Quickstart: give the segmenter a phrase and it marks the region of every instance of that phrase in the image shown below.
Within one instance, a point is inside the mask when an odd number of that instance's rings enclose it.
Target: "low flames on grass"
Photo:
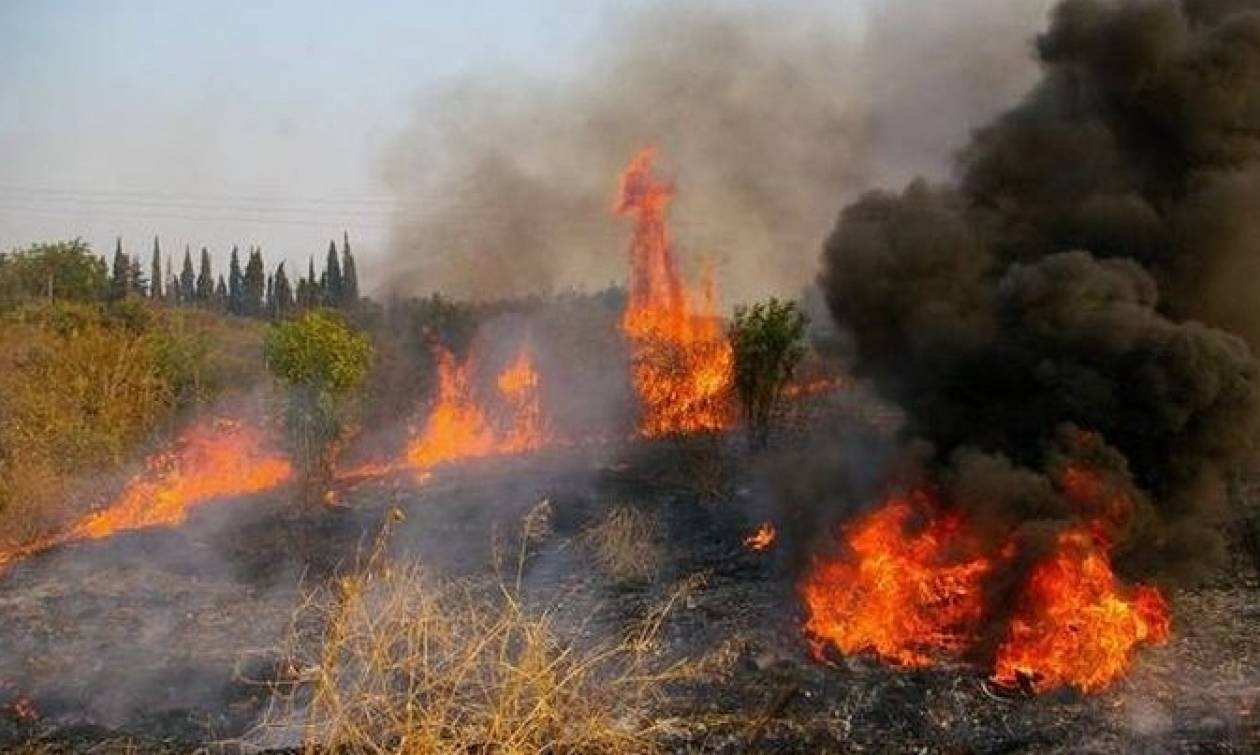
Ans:
[[[86,516],[65,532],[27,545],[17,551],[0,554],[0,569],[13,560],[68,542],[105,538],[120,532],[156,527],[172,527],[184,522],[193,508],[213,500],[262,492],[284,484],[292,477],[292,466],[287,458],[271,448],[263,431],[245,422],[218,418],[200,421],[188,428],[167,447],[147,460],[143,471],[130,481],[117,499],[107,506]]]
[[[1170,633],[1169,606],[1158,589],[1150,585],[1125,585],[1112,570],[1110,533],[1127,524],[1129,504],[1125,493],[1109,490],[1098,475],[1086,467],[1069,465],[1060,477],[1061,492],[1080,513],[1083,519],[1064,526],[1047,552],[1036,557],[1021,578],[1010,613],[988,602],[990,580],[1004,578],[1021,562],[1015,537],[987,548],[961,515],[949,507],[936,492],[922,489],[891,497],[871,512],[840,528],[838,552],[815,559],[799,586],[807,614],[805,629],[818,658],[832,648],[846,654],[870,652],[895,665],[916,669],[975,652],[991,623],[1001,614],[1000,641],[992,660],[992,681],[1033,694],[1068,686],[1087,693],[1103,689],[1124,674],[1138,646],[1165,643]]]
[[[538,450],[548,443],[551,437],[543,417],[538,374],[529,351],[523,348],[512,363],[499,373],[495,382],[497,411],[480,403],[474,389],[471,358],[460,364],[448,350],[439,349],[437,353],[438,375],[437,397],[422,430],[409,445],[406,454],[407,466],[415,470],[425,470],[457,460],[519,454]]]

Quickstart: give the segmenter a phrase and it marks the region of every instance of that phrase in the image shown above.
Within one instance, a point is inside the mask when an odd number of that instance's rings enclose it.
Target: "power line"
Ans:
[[[59,197],[111,198],[128,199],[149,199],[157,202],[178,201],[197,203],[237,202],[244,201],[262,203],[278,201],[301,204],[323,205],[327,204],[354,205],[393,205],[396,200],[391,197],[366,197],[338,196],[321,197],[309,196],[292,196],[284,193],[251,195],[201,194],[172,192],[121,190],[103,190],[76,188],[30,186],[13,184],[0,184],[0,192],[17,193],[27,195],[49,195]]]
[[[276,217],[252,217],[219,215],[203,216],[171,213],[124,211],[119,209],[99,208],[86,211],[69,208],[44,207],[13,203],[0,199],[0,211],[10,214],[33,213],[60,217],[101,216],[142,220],[173,220],[200,223],[252,223],[270,225],[285,225],[342,229],[348,225],[358,228],[378,230],[385,230],[393,226],[384,223],[362,222],[347,218],[333,218],[326,220],[310,218],[305,219]]]

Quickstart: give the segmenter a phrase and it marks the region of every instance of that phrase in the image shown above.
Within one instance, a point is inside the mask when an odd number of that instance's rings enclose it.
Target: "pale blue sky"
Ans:
[[[149,236],[158,232],[169,247],[262,242],[274,256],[298,258],[347,225],[367,251],[382,241],[389,195],[380,180],[383,147],[405,126],[421,92],[463,73],[502,70],[560,74],[607,8],[579,0],[504,2],[213,2],[183,0],[0,0],[0,31],[6,41],[0,91],[0,248],[80,234],[100,249],[117,234],[147,250]]]
[[[301,265],[347,229],[363,262],[365,285],[377,285],[371,258],[384,253],[394,198],[384,180],[391,145],[416,137],[417,116],[444,100],[433,92],[458,86],[464,75],[515,83],[521,76],[544,85],[523,92],[548,92],[589,70],[594,53],[635,7],[677,0],[479,0],[466,2],[271,0],[0,0],[0,227],[0,250],[45,240],[82,236],[102,253],[111,249],[115,235],[146,256],[154,234],[176,258],[186,244],[209,247],[219,262],[233,243],[263,245],[270,265],[282,258]],[[733,5],[759,7],[812,24],[829,18],[825,32],[857,40],[877,16],[885,22],[862,60],[888,56],[902,61],[866,71],[870,92],[840,69],[833,83],[838,97],[931,104],[930,124],[916,108],[889,111],[880,126],[896,154],[881,158],[905,173],[944,164],[944,147],[961,141],[976,113],[986,113],[1022,87],[1028,71],[1009,73],[1040,15],[1011,9],[1044,7],[1048,0],[953,0],[947,5],[919,4],[919,0],[697,0],[683,9],[703,13]],[[927,67],[919,62],[934,59],[948,42],[951,52]]]

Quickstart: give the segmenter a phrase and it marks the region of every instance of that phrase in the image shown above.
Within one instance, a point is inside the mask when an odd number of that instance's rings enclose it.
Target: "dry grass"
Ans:
[[[613,508],[599,521],[584,532],[583,539],[591,549],[598,568],[610,580],[618,584],[638,584],[649,583],[655,578],[664,554],[660,536],[660,522],[656,516],[633,506],[623,505]]]
[[[546,610],[532,610],[519,600],[519,582],[483,584],[437,578],[416,564],[386,564],[378,549],[368,566],[313,595],[296,616],[283,678],[274,684],[271,708],[251,740],[261,746],[299,746],[304,752],[556,754],[575,753],[650,753],[656,751],[649,711],[669,680],[679,678],[685,667],[655,660],[655,636],[677,595],[620,638],[600,643],[575,643]],[[527,545],[522,545],[518,565],[523,564]]]

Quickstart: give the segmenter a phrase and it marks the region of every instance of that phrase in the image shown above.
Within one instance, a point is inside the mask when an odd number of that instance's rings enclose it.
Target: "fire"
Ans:
[[[114,504],[87,517],[71,530],[68,539],[93,539],[107,537],[120,531],[159,526],[173,526],[184,522],[191,507],[215,499],[258,492],[278,486],[290,478],[293,469],[287,459],[268,450],[262,433],[239,422],[216,420],[195,425],[177,440],[173,449],[159,453],[146,462],[146,471],[133,480]]]
[[[998,651],[994,679],[999,683],[1028,687],[1039,691],[1070,685],[1086,692],[1101,689],[1123,674],[1137,645],[1164,643],[1170,634],[1169,605],[1157,588],[1145,585],[1130,587],[1120,584],[1110,565],[1111,534],[1124,528],[1132,516],[1134,501],[1129,489],[1079,461],[1066,465],[1056,480],[1062,493],[1084,522],[1059,533],[1053,550],[1033,567],[1004,641]]]
[[[807,615],[804,629],[817,656],[829,644],[846,654],[870,651],[898,666],[915,667],[932,665],[942,653],[955,654],[975,647],[981,636],[986,580],[1013,561],[1013,540],[985,551],[959,515],[946,511],[933,494],[919,491],[894,498],[841,530],[842,553],[815,561],[799,587]],[[1109,534],[1125,523],[1132,506],[1131,494],[1088,467],[1071,464],[1059,478],[1059,489],[1082,518],[1058,533],[1050,552],[1033,565],[1014,598],[1015,609],[1001,630],[992,678],[998,683],[1039,693],[1068,685],[1088,693],[1105,687],[1124,674],[1138,646],[1166,642],[1170,631],[1169,607],[1156,587],[1124,585],[1111,570]]]
[[[754,552],[764,552],[769,550],[774,544],[777,538],[777,533],[776,529],[772,523],[767,522],[761,524],[754,532],[744,538],[743,545],[750,550]]]
[[[970,641],[984,611],[980,583],[991,567],[989,560],[968,554],[969,549],[960,547],[967,538],[960,518],[941,514],[933,497],[923,490],[895,498],[841,530],[846,552],[835,558],[816,560],[800,587],[807,613],[805,630],[818,656],[828,642],[847,655],[870,650],[893,664],[910,667],[930,666],[936,653],[961,649]]]
[[[413,469],[426,470],[443,463],[463,459],[523,453],[539,449],[547,443],[548,435],[542,415],[538,375],[528,351],[522,350],[514,362],[499,375],[496,381],[504,422],[494,423],[490,412],[477,402],[471,378],[471,360],[460,365],[448,350],[438,349],[438,394],[422,434],[411,443],[407,451],[407,463]]]
[[[696,290],[689,290],[682,281],[674,255],[665,216],[673,196],[673,187],[657,181],[650,173],[657,152],[652,147],[638,152],[622,173],[614,213],[634,218],[635,224],[631,247],[629,296],[621,327],[632,347],[632,380],[641,405],[639,432],[648,437],[719,430],[731,425],[730,392],[733,354],[716,311],[715,292],[711,272],[706,270]]]
[[[240,422],[218,419],[196,423],[184,432],[171,446],[147,459],[144,471],[131,480],[118,498],[108,506],[83,518],[66,532],[28,545],[17,551],[0,555],[0,569],[10,561],[67,542],[108,537],[119,532],[146,528],[175,526],[185,521],[191,508],[216,499],[260,492],[281,485],[292,476],[292,466],[286,458],[271,451],[266,444],[264,432]]]
[[[1157,589],[1143,584],[1131,589],[1118,584],[1105,550],[1087,526],[1065,530],[1058,537],[1055,550],[1033,569],[996,660],[995,681],[1009,685],[1030,685],[1037,692],[1070,685],[1088,693],[1105,687],[1125,672],[1135,647],[1143,643],[1163,644],[1169,636],[1170,622],[1168,605]]]

